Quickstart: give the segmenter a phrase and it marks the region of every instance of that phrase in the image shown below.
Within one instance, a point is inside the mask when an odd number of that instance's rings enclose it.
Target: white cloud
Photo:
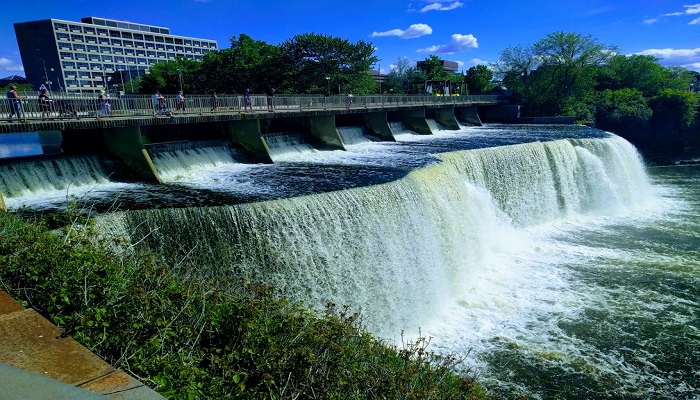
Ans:
[[[661,59],[661,64],[667,66],[681,66],[693,70],[700,71],[700,52],[700,48],[690,49],[672,49],[668,48],[664,49],[648,49],[635,54],[650,55]]]
[[[4,71],[23,72],[24,70],[22,64],[19,64],[7,58],[0,57],[0,71]]]
[[[420,9],[420,12],[423,13],[430,11],[447,11],[455,9],[465,5],[459,1],[455,1],[451,2],[438,0],[439,1],[430,1],[431,4],[429,4]]]
[[[409,26],[406,30],[397,29],[393,29],[388,31],[380,32],[374,32],[369,36],[373,37],[394,36],[399,37],[403,39],[409,39],[432,34],[432,29],[429,25],[425,24],[414,24]]]
[[[426,48],[417,50],[417,52],[435,53],[442,54],[451,54],[463,51],[472,48],[478,48],[477,39],[471,34],[464,35],[458,34],[453,34],[449,43],[441,45],[436,45]]]
[[[700,14],[700,4],[695,4],[691,5],[684,5],[685,10],[681,11],[672,12],[663,14],[655,18],[647,19],[643,21],[646,24],[652,24],[658,22],[661,17],[676,17],[688,15],[693,15]],[[693,25],[696,24],[700,24],[700,17],[692,20],[689,24]]]

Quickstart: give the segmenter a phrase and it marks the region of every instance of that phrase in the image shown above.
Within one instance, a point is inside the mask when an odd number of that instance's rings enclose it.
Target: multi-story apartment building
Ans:
[[[54,19],[15,23],[14,27],[22,61],[28,82],[37,88],[42,84],[50,85],[50,89],[78,93],[93,93],[108,87],[109,83],[125,83],[129,89],[128,82],[147,71],[150,66],[158,62],[183,57],[192,60],[201,60],[206,53],[217,50],[217,42],[213,40],[193,38],[171,34],[169,28],[160,27],[93,17],[86,17],[77,22]]]

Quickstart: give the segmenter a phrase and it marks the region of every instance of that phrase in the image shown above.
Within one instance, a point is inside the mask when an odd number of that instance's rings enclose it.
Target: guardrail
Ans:
[[[273,97],[262,95],[252,95],[248,104],[243,95],[221,95],[215,98],[201,95],[186,95],[184,104],[178,106],[174,95],[165,95],[165,103],[155,103],[151,95],[126,95],[110,98],[106,104],[95,95],[75,94],[54,94],[50,96],[51,101],[47,104],[40,104],[37,93],[20,93],[21,120],[49,120],[79,118],[106,118],[160,116],[167,116],[188,114],[192,115],[258,112],[354,109],[358,108],[365,109],[425,105],[469,105],[505,103],[509,100],[505,96],[493,95],[440,96],[404,95],[341,96],[305,95],[277,95]],[[10,121],[8,117],[15,106],[12,99],[0,99],[0,122]],[[13,116],[12,121],[18,120],[17,116]]]

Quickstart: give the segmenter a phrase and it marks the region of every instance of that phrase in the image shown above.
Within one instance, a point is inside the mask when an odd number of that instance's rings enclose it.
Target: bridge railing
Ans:
[[[262,95],[251,95],[249,102],[243,95],[220,95],[215,98],[207,95],[186,95],[184,103],[179,108],[174,95],[165,95],[165,101],[162,105],[154,101],[151,95],[127,95],[111,97],[108,104],[104,104],[96,95],[76,94],[54,94],[50,96],[51,101],[48,106],[40,104],[37,93],[32,92],[21,93],[19,102],[23,120],[33,120],[77,118],[108,118],[181,115],[186,114],[202,114],[264,112],[273,111],[296,111],[357,108],[368,109],[379,109],[389,107],[404,107],[420,105],[450,104],[457,105],[495,104],[507,102],[506,98],[496,95],[437,96],[417,95],[388,95],[350,96],[338,95],[329,96],[319,95],[277,95],[273,97]],[[0,121],[5,121],[16,106],[11,99],[0,99]]]

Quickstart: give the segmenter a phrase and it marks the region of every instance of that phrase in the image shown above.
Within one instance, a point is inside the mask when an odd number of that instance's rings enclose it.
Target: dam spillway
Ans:
[[[621,398],[692,396],[698,387],[693,381],[698,341],[693,331],[697,305],[698,247],[697,196],[692,182],[700,182],[697,169],[647,171],[635,148],[617,136],[585,127],[486,126],[418,135],[394,125],[396,142],[363,141],[355,129],[350,134],[357,142],[342,150],[288,151],[281,163],[240,165],[231,161],[161,185],[136,184],[121,192],[131,209],[100,213],[97,221],[105,234],[119,236],[158,253],[183,274],[200,279],[245,278],[272,284],[290,298],[321,307],[328,301],[360,308],[368,330],[390,341],[427,333],[438,350],[465,357],[467,368],[477,368],[484,381],[505,397],[526,394],[546,399],[556,392],[564,398],[614,396]],[[187,176],[188,163],[167,165],[174,176]],[[290,135],[275,142],[295,146],[304,141],[299,136]],[[220,159],[221,148],[208,144],[202,147],[219,149],[206,157]],[[671,340],[676,352],[663,350]],[[163,148],[164,155],[182,150]]]

